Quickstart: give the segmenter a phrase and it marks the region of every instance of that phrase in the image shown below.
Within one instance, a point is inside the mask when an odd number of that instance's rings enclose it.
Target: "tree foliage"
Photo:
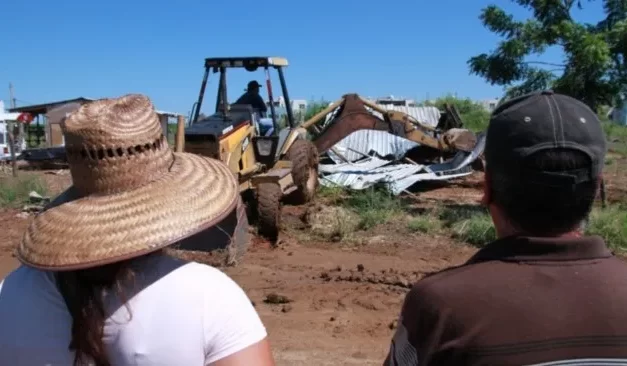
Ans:
[[[552,89],[556,92],[572,96],[583,101],[596,111],[603,104],[612,105],[627,87],[627,0],[511,0],[533,13],[532,18],[521,22],[495,5],[491,5],[483,9],[480,18],[485,27],[503,38],[494,51],[477,55],[467,60],[472,73],[481,76],[493,85],[501,85],[509,87],[505,96],[510,97],[541,89]],[[580,23],[573,20],[572,13],[575,7],[582,9],[595,1],[603,1],[604,18],[594,24]],[[561,47],[565,58],[559,65],[529,58],[541,56],[550,47]]]
[[[329,104],[329,102],[322,100],[324,101],[312,101],[308,104],[307,109],[305,113],[304,119],[305,121],[311,118],[326,108]]]
[[[444,110],[444,105],[447,104],[455,106],[464,124],[464,127],[475,131],[481,131],[486,129],[490,116],[490,112],[487,110],[480,104],[468,98],[458,98],[453,95],[449,94],[432,101],[428,101],[423,104],[436,107],[440,110]]]

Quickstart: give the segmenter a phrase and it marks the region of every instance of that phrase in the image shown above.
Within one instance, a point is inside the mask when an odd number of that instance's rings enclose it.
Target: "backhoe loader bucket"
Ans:
[[[313,141],[320,154],[325,152],[341,140],[355,131],[367,129],[387,131],[393,133],[392,128],[390,124],[378,118],[366,109],[364,104],[360,97],[356,94],[344,95],[344,103],[340,108],[338,115],[330,126],[320,133]]]

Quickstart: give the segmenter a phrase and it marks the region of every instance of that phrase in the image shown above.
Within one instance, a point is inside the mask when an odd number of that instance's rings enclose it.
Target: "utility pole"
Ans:
[[[15,152],[15,140],[14,133],[13,121],[6,121],[7,127],[7,136],[9,140],[9,145],[12,163],[12,173],[13,177],[17,177],[17,168]],[[9,89],[11,109],[16,107],[16,99],[14,95],[14,92],[12,83],[9,83]]]
[[[12,83],[9,83],[9,87],[10,101],[11,108],[15,108],[16,106],[16,99],[14,95],[14,91]]]

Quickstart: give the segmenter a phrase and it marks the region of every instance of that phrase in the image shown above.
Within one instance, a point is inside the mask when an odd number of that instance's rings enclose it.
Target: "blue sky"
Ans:
[[[482,8],[490,4],[499,5],[521,19],[529,15],[510,0],[391,0],[383,2],[368,0],[320,0],[313,2],[239,0],[234,2],[205,0],[149,1],[20,0],[2,2],[0,13],[4,14],[2,26],[4,39],[0,61],[0,99],[8,100],[8,83],[13,83],[19,106],[82,96],[98,98],[133,93],[142,93],[150,96],[158,109],[187,114],[197,97],[203,71],[203,58],[213,56],[258,55],[285,56],[291,63],[285,74],[291,98],[334,100],[346,93],[353,92],[372,97],[391,94],[421,100],[451,93],[475,99],[500,97],[502,89],[470,74],[466,62],[470,56],[491,50],[499,39],[483,27],[478,17]],[[263,82],[263,72],[249,73],[240,69],[231,73],[229,80],[229,99],[235,99],[244,89],[247,81],[253,78]],[[592,22],[601,16],[601,0],[596,0],[576,15],[579,19]],[[203,112],[214,105],[216,80],[209,83]],[[541,60],[559,62],[560,52],[551,52]],[[277,96],[279,83],[275,80],[274,87]]]

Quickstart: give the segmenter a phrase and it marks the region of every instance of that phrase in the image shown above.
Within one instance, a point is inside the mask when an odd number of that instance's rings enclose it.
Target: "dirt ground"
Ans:
[[[475,252],[475,248],[455,241],[446,236],[415,234],[401,234],[392,225],[376,228],[358,243],[335,243],[306,240],[302,218],[307,207],[295,207],[285,206],[284,211],[284,226],[283,239],[277,248],[272,248],[257,238],[239,265],[222,269],[242,286],[254,303],[268,330],[278,365],[309,365],[313,359],[317,365],[380,365],[385,356],[403,298],[411,284],[427,273],[463,262]],[[415,199],[418,205],[430,205],[438,203],[462,203],[475,204],[481,197],[481,173],[476,173],[471,177],[420,192]],[[0,279],[17,265],[11,253],[31,218],[17,217],[19,210],[0,210],[0,218],[4,222],[0,237]],[[618,169],[627,166],[627,159],[619,159],[607,168],[606,184],[609,202],[627,202],[627,176]],[[53,192],[58,192],[71,182],[68,172],[21,172],[21,174],[37,174],[44,177]],[[273,293],[287,297],[291,302],[284,304],[266,304],[263,299]]]

